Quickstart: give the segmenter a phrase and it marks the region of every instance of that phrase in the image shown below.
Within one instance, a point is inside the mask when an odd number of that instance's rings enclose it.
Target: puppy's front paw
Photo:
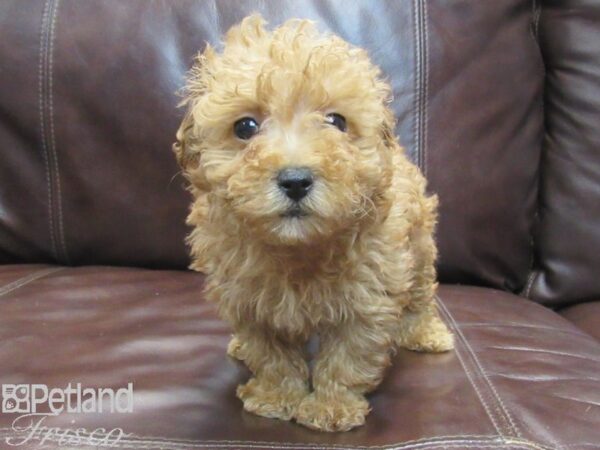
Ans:
[[[275,418],[283,420],[290,420],[294,415],[298,406],[302,400],[308,393],[308,386],[300,380],[293,380],[288,379],[283,382],[276,385],[265,382],[253,377],[244,385],[239,385],[237,389],[237,396],[243,401],[245,410],[258,415],[270,418]]]
[[[347,431],[353,428],[363,425],[366,417],[370,410],[368,403],[363,395],[353,393],[345,390],[343,393],[337,393],[332,397],[320,397],[314,393],[304,398],[299,406],[295,417],[297,422],[309,428],[322,431],[334,432],[339,431]]]

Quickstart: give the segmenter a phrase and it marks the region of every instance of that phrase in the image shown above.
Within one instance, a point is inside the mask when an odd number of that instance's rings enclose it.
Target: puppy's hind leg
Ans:
[[[444,352],[453,349],[454,345],[454,340],[452,334],[440,317],[433,299],[425,302],[415,302],[404,309],[402,313],[398,336],[396,339],[397,346],[405,348],[415,351],[428,352]]]
[[[243,345],[242,341],[237,337],[239,336],[233,334],[227,348],[227,355],[235,359],[243,362]]]
[[[432,236],[433,220],[434,214],[430,211],[425,217],[425,225],[414,230],[411,239],[412,246],[411,250],[414,260],[414,281],[412,287],[407,293],[410,302],[402,309],[399,327],[399,331],[396,341],[397,345],[414,351],[433,352],[443,352],[451,350],[454,346],[453,336],[444,322],[440,318],[434,298],[437,289],[436,274],[434,263],[436,255],[436,248]],[[429,206],[432,210],[437,202],[433,197],[429,202]]]

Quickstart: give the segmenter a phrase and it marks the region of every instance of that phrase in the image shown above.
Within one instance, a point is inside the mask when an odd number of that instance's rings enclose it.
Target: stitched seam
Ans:
[[[510,445],[515,444],[523,446],[526,448],[538,450],[561,450],[561,447],[559,446],[554,447],[535,442],[522,438],[509,438],[504,440],[505,444]]]
[[[507,409],[504,403],[480,362],[476,354],[473,350],[468,341],[458,326],[456,326],[456,330],[464,343],[467,350],[471,355],[479,371],[483,377],[504,414],[503,419],[508,419],[512,432],[516,434],[517,437],[522,438],[521,432],[517,427],[511,415]],[[444,304],[440,302],[441,306],[445,311],[449,319],[455,324],[457,324]]]
[[[489,444],[491,440],[460,440],[443,440],[435,442],[410,443],[406,444],[393,444],[389,446],[371,447],[355,447],[341,446],[338,448],[351,449],[379,449],[383,450],[402,449],[412,449],[433,448],[450,444],[458,445],[475,444]],[[280,445],[285,443],[272,442],[262,443],[257,445],[252,443],[240,442],[234,444],[214,442],[215,443],[197,443],[191,444],[195,447],[230,448],[242,447],[247,448],[279,448],[302,449],[313,449],[311,450],[331,448],[331,446],[313,445],[296,444]],[[171,445],[175,448],[179,447],[179,444],[165,442],[141,441],[132,441],[124,440],[123,443],[138,448],[146,448],[150,446],[166,444]],[[184,445],[190,444],[180,444]]]
[[[414,69],[413,74],[414,78],[413,83],[413,142],[416,161],[418,162],[418,150],[419,146],[418,141],[418,112],[417,114],[418,106],[418,81],[419,77],[418,75],[419,67],[418,58],[419,52],[418,47],[417,18],[417,0],[413,0],[412,4],[413,6],[413,23],[414,61]]]
[[[413,126],[414,142],[414,147],[416,163],[421,167],[421,142],[420,138],[421,122],[420,112],[421,92],[421,46],[420,35],[419,12],[419,0],[413,0],[413,12],[414,30],[413,34],[414,46],[415,69],[414,74],[414,87],[413,112],[414,122]]]
[[[58,260],[58,252],[55,237],[52,206],[53,200],[48,149],[46,143],[45,110],[44,85],[46,60],[47,58],[47,42],[48,26],[49,0],[45,0],[41,25],[40,40],[40,47],[39,58],[38,77],[40,128],[41,134],[42,154],[44,162],[47,186],[48,215],[51,247],[51,251],[55,260]]]
[[[547,331],[550,331],[554,333],[559,333],[568,334],[573,336],[589,338],[589,334],[575,330],[569,329],[560,329],[549,326],[526,325],[522,324],[494,324],[493,327],[498,328],[506,327],[507,328],[522,328]],[[462,329],[469,328],[473,328],[482,327],[489,328],[490,326],[488,323],[474,322],[461,323]]]
[[[505,444],[503,443],[491,444],[487,441],[480,442],[474,441],[468,441],[458,442],[452,441],[452,442],[413,446],[387,447],[390,450],[404,450],[419,449],[423,450],[457,448],[471,448],[482,449],[487,448],[520,449],[528,450],[535,449],[543,449],[540,447],[524,443]],[[278,442],[270,445],[259,446],[245,445],[232,446],[226,445],[222,446],[213,444],[199,446],[201,447],[233,449],[241,448],[272,449],[274,450],[284,448],[325,450],[331,448],[329,445],[316,447],[281,447]],[[130,443],[123,447],[119,448],[125,449],[129,448],[142,449],[179,450],[187,447],[164,445],[157,446],[151,443]],[[350,447],[346,446],[345,449],[350,450],[358,450],[362,448],[358,447]],[[383,450],[383,446],[378,448]]]
[[[311,443],[300,443],[280,442],[258,441],[246,440],[242,441],[236,440],[193,440],[177,439],[177,440],[158,438],[146,438],[136,437],[123,440],[134,442],[178,444],[189,444],[208,445],[213,444],[244,445],[248,444],[261,445],[271,445],[276,444],[280,446],[290,447],[313,448],[321,448],[321,444]],[[423,445],[456,442],[457,440],[471,442],[486,440],[486,442],[503,442],[501,437],[492,435],[488,436],[482,435],[456,435],[452,436],[442,436],[432,437],[378,446],[356,446],[357,449],[387,449],[398,448],[399,445],[404,447],[406,446]],[[327,444],[327,448],[334,448],[347,449],[347,446],[339,444]]]
[[[535,281],[537,277],[539,272],[535,271],[533,271],[529,274],[528,279],[528,281],[524,290],[522,293],[525,297],[530,298],[531,289],[532,289],[534,282]]]
[[[418,448],[426,448],[430,445],[465,443],[489,443],[519,445],[542,450],[548,450],[553,448],[541,444],[532,442],[524,439],[516,439],[504,438],[500,436],[488,435],[456,435],[452,436],[442,436],[426,438],[399,443],[377,446],[357,446],[352,448],[359,450],[377,449],[384,450]],[[209,440],[205,441],[183,440],[172,440],[156,438],[148,439],[128,439],[126,438],[125,442],[163,443],[180,445],[188,443],[200,445],[238,445],[255,444],[255,446],[271,446],[275,445],[286,448],[295,448],[318,449],[323,448],[320,444],[256,441]],[[327,444],[327,448],[335,448],[348,449],[348,446],[337,444]]]
[[[456,348],[455,351],[461,365],[467,377],[489,418],[496,431],[500,436],[504,435],[497,422],[494,417],[493,411],[492,410],[478,387],[465,359],[462,356],[458,348]],[[441,310],[448,320],[448,323],[452,329],[454,329],[460,340],[460,341],[464,343],[464,337],[461,332],[459,334],[458,326],[454,320],[450,316],[448,311],[438,295],[435,297],[439,305]]]
[[[312,446],[318,447],[322,445],[318,443],[302,443],[284,442],[251,440],[219,439],[205,439],[199,440],[195,439],[175,438],[165,438],[154,436],[142,436],[134,434],[130,434],[130,440],[134,440],[158,442],[161,441],[175,443],[218,443],[241,444],[247,443],[258,444],[272,444]],[[503,436],[493,435],[467,434],[456,434],[452,435],[447,435],[433,436],[386,445],[382,447],[387,447],[400,444],[404,445],[420,443],[433,443],[459,440],[471,440],[475,439],[480,440],[500,441]],[[28,432],[22,431],[15,432],[14,428],[6,427],[0,427],[0,432],[10,432],[14,434],[23,434]],[[347,446],[342,444],[328,443],[328,446],[347,448]],[[376,446],[357,446],[357,448],[383,448],[378,445]]]
[[[141,440],[123,439],[119,441],[120,448],[156,448],[177,450],[190,447],[201,448],[209,447],[216,448],[269,448],[273,449],[282,448],[315,450],[336,447],[348,449],[382,449],[395,450],[449,448],[463,448],[467,447],[484,448],[501,448],[550,450],[551,448],[544,445],[521,439],[506,440],[499,437],[489,436],[473,436],[475,439],[464,439],[470,436],[457,436],[453,439],[441,439],[437,438],[423,439],[419,441],[408,441],[399,445],[393,444],[386,446],[373,446],[365,447],[361,446],[351,447],[333,444],[329,444],[325,447],[318,444],[299,444],[280,442],[230,441],[226,440],[220,441],[195,441]],[[53,436],[46,441],[59,442],[59,438]],[[10,434],[1,433],[7,438]],[[0,429],[0,431],[5,430],[14,431],[10,429]]]
[[[505,445],[507,444],[483,445],[480,443],[475,442],[473,443],[459,443],[432,445],[415,447],[390,447],[390,450],[404,450],[417,449],[428,450],[432,449],[465,448],[474,448],[478,449],[487,448],[519,449],[530,450],[535,447],[525,444]],[[110,446],[110,448],[119,448],[123,450],[132,449],[163,450],[184,450],[191,447],[185,447],[169,445],[161,445],[138,443],[132,443],[120,445],[122,441],[115,443],[101,445],[85,444],[77,443],[77,448],[90,448],[98,449]],[[239,446],[212,446],[208,448],[233,449],[247,448],[262,449],[270,449],[274,450],[290,447],[282,447],[277,443],[270,445],[256,447],[243,445]],[[44,438],[45,443],[51,442],[58,444],[61,442],[56,439]],[[64,448],[75,448],[66,439],[61,444],[69,446]],[[328,450],[330,446],[324,447],[310,447],[316,450]],[[345,449],[352,450],[359,449],[356,447],[350,447],[346,446]],[[306,447],[295,447],[295,449],[306,449]],[[205,446],[199,447],[194,445],[193,448],[205,448]],[[8,438],[13,436],[2,436]]]
[[[422,105],[422,165],[424,175],[427,179],[428,169],[428,116],[427,112],[428,108],[428,103],[429,71],[429,48],[428,5],[427,0],[423,0],[423,12],[422,16],[423,28],[423,57],[424,79]]]
[[[497,435],[470,435],[462,434],[460,435],[443,435],[418,439],[385,445],[375,446],[356,446],[351,448],[360,449],[382,449],[405,448],[408,446],[422,445],[463,442],[470,443],[489,443],[526,445],[530,448],[535,448],[545,450],[549,450],[553,448],[540,443],[533,442],[522,438],[510,438]],[[217,440],[210,440],[174,439],[155,437],[144,437],[131,434],[120,442],[163,443],[177,445],[183,445],[190,444],[194,445],[227,444],[233,446],[251,444],[267,446],[277,444],[275,445],[295,448],[322,448],[322,445],[317,443],[301,443],[247,440],[231,440],[227,439]],[[16,432],[11,428],[4,428],[0,427],[0,433],[13,435],[24,434],[24,432]],[[332,447],[346,449],[350,447],[341,444],[327,443],[327,449]],[[570,444],[566,447],[571,447],[577,444]],[[84,432],[83,436],[87,436]]]
[[[51,138],[50,147],[53,159],[55,174],[56,194],[55,199],[58,210],[58,237],[63,253],[64,261],[68,263],[69,259],[65,239],[63,219],[62,203],[61,186],[59,164],[55,138],[54,123],[53,92],[53,60],[56,23],[60,2],[60,0],[55,0],[53,7],[53,11],[52,20],[49,32],[49,68],[48,72],[49,108],[50,136]]]
[[[64,267],[55,267],[39,270],[5,285],[0,289],[0,297],[5,295],[18,289],[32,282],[50,274],[64,269]]]
[[[448,317],[454,324],[457,332],[464,343],[465,347],[472,357],[478,370],[486,382],[502,411],[506,417],[499,416],[506,421],[507,419],[513,432],[517,434],[517,437],[522,437],[519,431],[513,421],[505,406],[488,376],[480,362],[476,354],[473,350],[468,341],[444,304],[441,305]],[[442,301],[438,296],[438,300]]]

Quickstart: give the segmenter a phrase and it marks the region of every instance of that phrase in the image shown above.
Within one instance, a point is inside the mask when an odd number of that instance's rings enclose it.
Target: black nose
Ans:
[[[310,169],[306,168],[287,168],[280,171],[277,177],[277,181],[279,186],[289,198],[295,201],[299,201],[307,195],[313,184],[313,175]]]

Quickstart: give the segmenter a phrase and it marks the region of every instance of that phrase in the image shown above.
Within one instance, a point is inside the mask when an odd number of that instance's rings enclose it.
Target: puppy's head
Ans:
[[[180,164],[196,193],[210,192],[211,202],[236,223],[271,243],[302,244],[329,237],[338,232],[385,213],[385,192],[391,180],[391,154],[396,146],[391,132],[393,120],[387,105],[391,90],[380,78],[379,69],[371,64],[365,51],[352,47],[338,37],[319,34],[309,21],[292,20],[271,32],[265,31],[263,19],[255,15],[247,18],[227,33],[222,53],[217,53],[209,45],[199,57],[189,76],[184,104],[188,107],[174,147]]]

